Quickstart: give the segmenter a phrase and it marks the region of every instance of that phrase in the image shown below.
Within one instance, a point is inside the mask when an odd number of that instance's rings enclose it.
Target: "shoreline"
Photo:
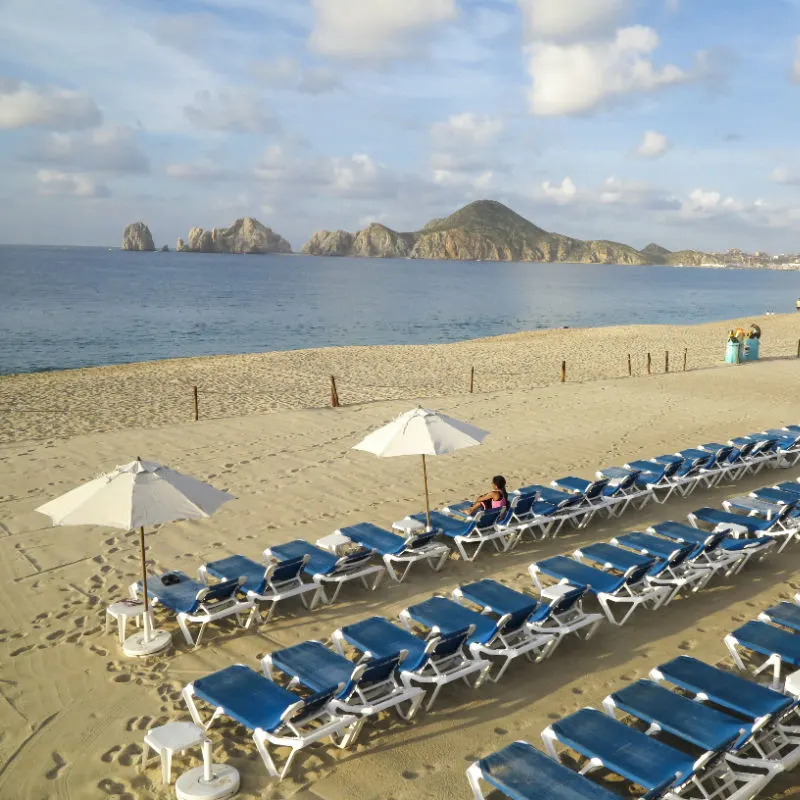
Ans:
[[[800,334],[800,315],[787,314],[689,325],[641,325],[587,328],[546,329],[433,345],[392,345],[335,347],[187,358],[0,376],[0,444],[62,437],[133,428],[154,428],[194,421],[194,390],[197,388],[199,420],[231,418],[284,411],[331,408],[332,376],[342,405],[349,406],[392,400],[416,402],[468,395],[471,380],[475,393],[532,391],[561,382],[562,363],[566,365],[566,385],[722,367],[728,331],[734,327],[748,328],[753,321],[762,326],[761,359],[796,359]]]
[[[375,349],[442,347],[509,340],[513,338],[524,339],[557,332],[627,331],[631,329],[651,329],[662,328],[689,329],[725,323],[732,327],[748,327],[751,323],[743,321],[744,317],[669,325],[660,323],[638,323],[576,327],[538,328],[495,335],[461,339],[445,342],[337,345],[309,348],[295,348],[224,353],[196,356],[173,356],[168,358],[130,361],[62,368],[58,367],[20,372],[0,373],[0,381],[28,376],[40,376],[78,372],[133,368],[175,363],[184,365],[188,362],[263,356],[271,354],[301,354],[336,351],[370,350]],[[752,314],[748,319],[758,320],[761,326],[764,321],[797,318],[800,322],[800,312]],[[713,269],[710,267],[684,267],[694,269]]]

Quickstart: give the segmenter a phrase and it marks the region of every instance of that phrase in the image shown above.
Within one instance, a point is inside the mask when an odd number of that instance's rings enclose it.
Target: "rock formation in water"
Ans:
[[[162,252],[168,252],[170,251],[169,246],[165,244],[165,245],[162,246],[161,251]]]
[[[206,253],[244,253],[251,254],[292,253],[291,246],[288,241],[253,218],[237,219],[229,228],[216,228],[209,230],[195,227],[189,231],[187,243],[179,239],[178,250]]]
[[[609,241],[584,241],[544,231],[499,202],[485,200],[471,203],[447,218],[431,220],[418,232],[400,233],[375,223],[354,234],[343,231],[315,233],[301,251],[311,255],[348,256],[399,257],[466,260],[637,264],[649,263],[646,257],[632,247]]]
[[[176,245],[176,252],[183,252],[187,250],[188,249],[183,239],[182,238],[178,238]]]
[[[123,235],[121,250],[134,251],[155,251],[155,247],[152,235],[147,225],[141,221],[127,225],[125,229]]]

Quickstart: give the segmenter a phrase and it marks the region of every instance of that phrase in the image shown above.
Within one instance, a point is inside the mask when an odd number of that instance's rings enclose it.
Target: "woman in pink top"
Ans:
[[[500,509],[508,507],[508,495],[506,489],[506,479],[499,475],[492,478],[493,487],[492,491],[480,496],[470,508],[465,512],[468,516],[472,516],[476,511],[481,510]]]

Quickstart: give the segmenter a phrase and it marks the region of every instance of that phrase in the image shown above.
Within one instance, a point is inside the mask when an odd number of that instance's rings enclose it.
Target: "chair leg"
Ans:
[[[199,635],[198,638],[198,642],[193,639],[189,630],[185,613],[179,613],[177,616],[177,622],[187,644],[191,647],[195,647],[199,642]],[[202,635],[202,626],[200,632]]]
[[[162,782],[165,784],[171,784],[171,773],[172,751],[170,748],[164,748],[161,754],[162,766]]]

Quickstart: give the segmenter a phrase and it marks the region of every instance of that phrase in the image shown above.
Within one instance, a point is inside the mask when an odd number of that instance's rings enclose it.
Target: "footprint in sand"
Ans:
[[[65,632],[64,630],[58,630],[46,636],[46,640],[52,642],[56,641],[64,636]]]
[[[55,780],[62,769],[67,766],[67,763],[57,751],[53,751],[52,756],[54,763],[53,767],[45,773],[45,778],[48,780]]]
[[[89,649],[92,652],[100,656],[108,656],[108,650],[102,647],[95,645],[91,645]]]
[[[678,649],[688,651],[695,649],[697,645],[697,642],[693,640],[688,640],[683,642],[678,645]]]
[[[33,645],[27,645],[29,646],[22,647],[14,650],[9,653],[10,657],[15,657],[23,654],[33,649]]]
[[[152,724],[153,718],[149,716],[145,716],[141,717],[134,717],[127,720],[125,728],[127,732],[131,732],[135,730],[142,731],[146,730]]]
[[[418,773],[408,770],[401,772],[403,778],[406,780],[415,780],[419,777]]]
[[[121,749],[121,745],[116,745],[101,755],[100,759],[105,763],[111,763],[114,759],[116,755]]]
[[[499,736],[505,736],[508,734],[508,730],[505,729],[501,727],[499,727],[494,729],[494,733]]]

